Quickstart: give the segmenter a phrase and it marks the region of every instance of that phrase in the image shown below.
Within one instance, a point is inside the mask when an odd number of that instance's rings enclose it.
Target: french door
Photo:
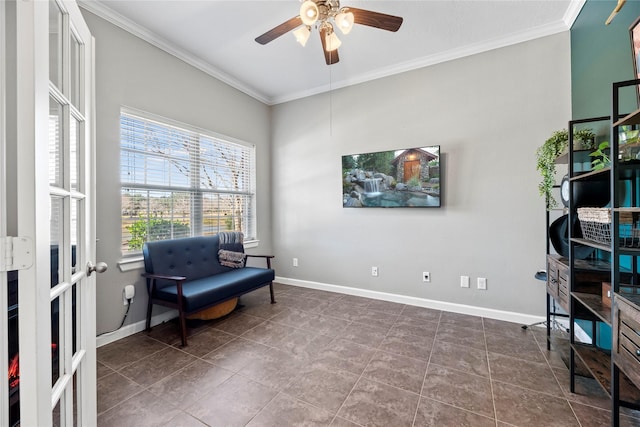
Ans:
[[[17,96],[16,181],[17,202],[16,211],[18,236],[31,244],[32,265],[18,272],[18,321],[20,424],[24,426],[75,425],[96,425],[95,280],[91,261],[95,260],[95,240],[94,164],[93,39],[76,3],[64,0],[19,0],[15,3],[17,60],[16,87]]]
[[[6,55],[5,51],[6,37],[5,31],[0,30],[0,241],[5,240],[7,224],[6,197],[6,163],[5,158],[7,133],[6,128]],[[0,273],[0,368],[0,393],[0,425],[7,425],[9,417],[9,385],[8,376],[1,370],[8,366],[8,328],[8,316],[4,313],[8,313],[8,284],[6,268],[1,268]],[[6,27],[6,21],[5,2],[0,2],[0,26]],[[4,256],[0,250],[0,259]]]

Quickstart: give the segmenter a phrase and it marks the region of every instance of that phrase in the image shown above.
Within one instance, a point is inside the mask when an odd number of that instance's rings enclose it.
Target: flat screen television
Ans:
[[[372,207],[393,208],[401,207],[434,208],[441,207],[440,166],[440,145],[347,155],[342,155],[343,208],[368,208]]]

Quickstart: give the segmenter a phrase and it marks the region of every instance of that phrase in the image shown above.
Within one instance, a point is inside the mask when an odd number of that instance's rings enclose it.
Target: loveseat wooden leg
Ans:
[[[187,333],[186,322],[186,318],[181,309],[179,315],[180,329],[181,341],[182,347],[188,346],[187,345]]]
[[[150,322],[151,324],[152,307],[153,303],[152,302],[151,296],[149,296],[148,303],[147,311],[146,324],[146,330],[148,333],[151,329]]]
[[[276,303],[274,295],[273,283],[271,282],[269,286],[270,288],[271,304],[275,304]]]

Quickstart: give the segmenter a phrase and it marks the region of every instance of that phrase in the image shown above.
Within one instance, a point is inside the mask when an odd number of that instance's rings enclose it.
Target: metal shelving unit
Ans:
[[[573,224],[577,219],[577,207],[573,200],[573,187],[578,182],[610,180],[610,203],[608,207],[611,214],[610,243],[597,242],[585,237],[574,236],[570,230],[569,268],[570,290],[569,312],[570,316],[570,389],[574,393],[577,362],[581,362],[611,398],[612,417],[611,426],[619,426],[619,406],[640,409],[640,390],[615,361],[619,314],[616,310],[616,295],[621,295],[622,288],[633,293],[639,288],[638,261],[640,257],[640,238],[637,247],[634,238],[629,243],[620,232],[620,214],[633,215],[632,230],[637,227],[640,217],[640,160],[623,160],[619,158],[620,149],[619,138],[620,126],[640,125],[640,109],[623,117],[619,112],[619,89],[640,84],[640,79],[613,84],[612,116],[569,122],[569,129],[573,130],[575,124],[605,119],[610,122],[610,150],[611,166],[600,170],[583,173],[575,173],[572,145],[573,135],[570,131],[569,171],[570,181],[569,223]],[[578,274],[577,259],[572,255],[577,245],[595,248],[596,259],[584,261],[596,263],[605,260],[609,268],[609,277],[607,281],[611,283],[611,301],[603,296],[603,285]],[[581,343],[576,338],[575,329],[577,319],[591,322],[592,343]],[[611,350],[598,345],[598,322],[612,329]],[[640,369],[640,350],[637,354]],[[625,311],[631,305],[624,305]]]

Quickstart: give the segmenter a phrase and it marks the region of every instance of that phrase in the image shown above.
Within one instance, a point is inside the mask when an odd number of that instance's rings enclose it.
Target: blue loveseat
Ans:
[[[271,304],[275,303],[273,284],[275,274],[271,266],[271,255],[244,255],[248,257],[260,257],[266,260],[266,268],[250,267],[232,268],[221,265],[218,258],[219,240],[219,235],[184,238],[144,243],[143,249],[145,272],[142,276],[146,278],[149,298],[147,312],[146,329],[150,330],[151,317],[153,303],[177,309],[179,314],[180,332],[183,347],[187,345],[186,317],[190,315],[267,285],[270,286]]]

